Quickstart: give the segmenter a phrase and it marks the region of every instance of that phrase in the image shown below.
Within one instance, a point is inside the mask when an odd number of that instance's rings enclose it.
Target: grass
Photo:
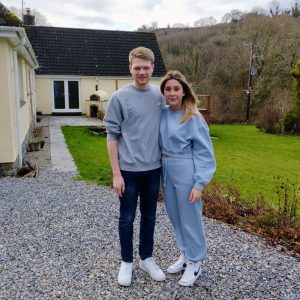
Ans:
[[[265,237],[270,244],[280,244],[282,251],[291,251],[296,257],[300,257],[300,218],[296,217],[297,213],[297,201],[300,202],[299,196],[300,178],[300,137],[292,136],[278,136],[259,133],[254,126],[236,125],[211,125],[210,129],[213,141],[217,165],[217,171],[212,182],[207,188],[204,194],[204,212],[205,216],[217,219],[241,227],[250,232],[259,234]],[[88,127],[82,126],[76,127],[63,125],[62,129],[69,149],[74,159],[80,174],[79,178],[91,183],[102,185],[111,185],[111,172],[106,145],[106,137],[94,136]],[[298,217],[300,211],[298,206]]]
[[[282,186],[287,187],[289,197],[292,197],[293,190],[300,187],[300,137],[292,136],[280,136],[261,133],[254,126],[236,125],[211,125],[210,130],[213,140],[214,147],[217,164],[217,171],[214,177],[214,181],[218,183],[229,184],[233,184],[239,187],[242,200],[249,200],[260,195],[264,197],[267,202],[277,205],[278,199],[278,193],[282,193]]]
[[[106,137],[95,136],[89,129],[89,127],[83,126],[63,126],[62,129],[65,139],[71,154],[73,157],[80,174],[79,179],[83,179],[90,183],[101,185],[111,185],[111,172],[106,145]]]
[[[210,130],[213,137],[213,141],[217,165],[217,171],[214,177],[214,182],[222,184],[232,184],[238,187],[241,193],[240,197],[242,201],[251,201],[258,197],[263,197],[268,203],[272,203],[277,207],[278,199],[278,193],[283,192],[281,187],[283,182],[285,187],[284,191],[290,198],[294,188],[299,188],[300,178],[300,137],[290,136],[280,136],[265,134],[257,131],[254,126],[236,125],[211,125]],[[106,138],[93,135],[87,127],[81,126],[77,127],[71,126],[64,126],[62,128],[66,141],[80,173],[80,178],[89,182],[104,185],[111,185],[111,171],[106,146]]]

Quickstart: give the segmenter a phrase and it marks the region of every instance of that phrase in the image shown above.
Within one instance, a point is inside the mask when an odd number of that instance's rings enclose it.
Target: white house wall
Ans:
[[[82,114],[86,114],[86,100],[89,100],[91,95],[96,92],[96,85],[98,85],[98,90],[103,90],[107,93],[110,98],[113,92],[131,82],[132,82],[132,77],[124,78],[95,77],[80,77],[82,78],[74,77],[74,78],[66,76],[42,76],[36,75],[36,85],[37,107],[37,111],[40,111],[44,114],[52,114],[53,92],[53,80],[70,80],[74,79],[79,80],[80,89],[79,87],[80,94],[81,108]],[[161,78],[153,78],[150,83],[154,84],[159,85]]]
[[[37,66],[37,61],[23,28],[14,27],[0,26],[0,176],[5,175],[15,175],[18,170],[21,166],[26,149],[26,145],[29,139],[34,123],[35,111],[35,95],[34,84],[35,78],[33,68]]]
[[[0,163],[10,163],[15,161],[17,156],[18,151],[16,131],[16,121],[15,98],[15,89],[14,80],[13,63],[12,50],[10,46],[4,39],[0,39],[0,62],[1,60],[0,69],[0,92],[1,90],[0,99],[1,106],[0,113],[0,134],[1,138],[0,145]]]
[[[36,99],[37,111],[41,111],[44,114],[51,114],[52,112],[52,80],[48,78],[40,77],[36,76]]]

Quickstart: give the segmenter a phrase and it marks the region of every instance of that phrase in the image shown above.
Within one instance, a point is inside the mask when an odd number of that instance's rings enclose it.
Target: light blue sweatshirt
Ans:
[[[151,85],[146,89],[141,89],[135,88],[132,84],[128,84],[112,94],[104,119],[104,123],[107,130],[107,139],[118,141],[120,170],[129,171],[145,171],[155,169],[161,167],[160,158],[161,153],[159,146],[159,126],[162,107],[164,99],[157,85]]]
[[[194,177],[195,183],[193,187],[202,190],[209,183],[216,169],[216,162],[214,156],[212,142],[209,133],[209,129],[202,115],[194,116],[189,120],[181,124],[179,123],[183,113],[181,110],[173,111],[167,106],[162,111],[160,127],[160,143],[162,154],[173,156],[179,158],[193,159],[194,163]]]

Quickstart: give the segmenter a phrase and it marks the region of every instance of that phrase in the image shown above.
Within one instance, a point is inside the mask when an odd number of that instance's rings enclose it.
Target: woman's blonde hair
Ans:
[[[193,115],[198,115],[200,114],[198,110],[197,104],[198,100],[190,85],[188,83],[185,77],[182,73],[177,70],[172,70],[168,72],[167,73],[162,80],[160,86],[161,93],[164,94],[164,92],[165,86],[168,81],[172,79],[176,80],[182,85],[184,94],[182,101],[182,105],[183,115],[181,119],[180,120],[180,124],[181,124],[187,121],[192,118]]]

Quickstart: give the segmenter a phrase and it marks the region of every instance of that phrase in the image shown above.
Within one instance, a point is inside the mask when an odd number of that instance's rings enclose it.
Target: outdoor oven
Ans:
[[[89,100],[86,100],[86,113],[88,117],[96,117],[102,119],[103,119],[105,112],[108,100],[108,96],[106,92],[102,90],[97,91],[91,95]]]

